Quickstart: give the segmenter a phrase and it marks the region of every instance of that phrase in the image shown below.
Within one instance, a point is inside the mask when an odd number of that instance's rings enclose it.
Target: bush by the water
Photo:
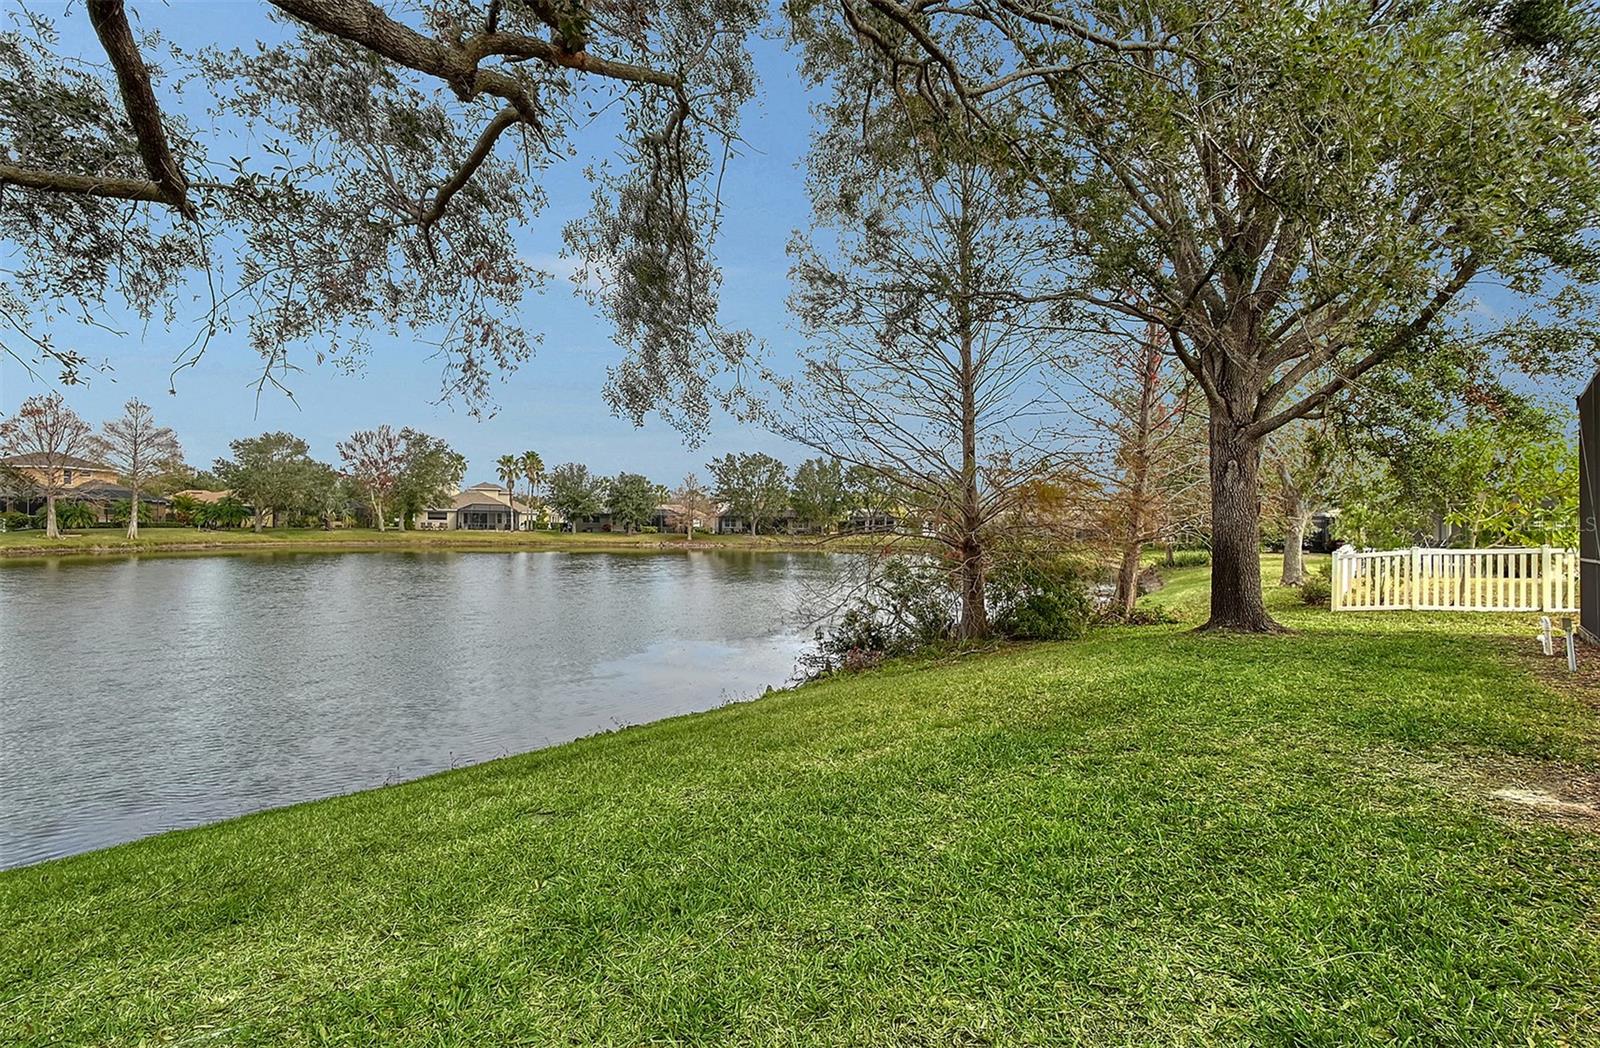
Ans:
[[[883,562],[879,571],[861,585],[831,625],[817,630],[814,649],[801,657],[801,671],[807,679],[868,668],[888,658],[904,656],[952,644],[958,632],[960,604],[947,567],[929,559],[892,558]],[[1067,557],[1047,556],[1035,558],[1007,558],[995,566],[988,577],[987,602],[991,626],[996,637],[1018,640],[1063,640],[1083,635],[1091,618],[1092,606],[1084,573],[1078,563]]]
[[[1207,549],[1187,549],[1174,551],[1167,559],[1166,563],[1168,567],[1197,567],[1210,565],[1212,557],[1211,551]]]
[[[1078,563],[1066,557],[1056,556],[1039,560],[1026,559],[1000,565],[990,578],[988,594],[994,628],[1001,636],[1021,640],[1063,640],[1081,636],[1088,625],[1092,609],[1084,575]]]

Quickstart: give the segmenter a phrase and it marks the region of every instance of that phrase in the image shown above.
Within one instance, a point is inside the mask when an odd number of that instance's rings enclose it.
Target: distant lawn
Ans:
[[[686,542],[682,533],[572,533],[545,531],[500,532],[490,531],[406,531],[347,528],[328,530],[309,528],[270,528],[258,533],[249,529],[203,530],[192,528],[144,527],[137,541],[129,542],[122,528],[95,528],[69,531],[58,539],[47,539],[40,530],[0,532],[0,556],[87,553],[126,553],[180,549],[277,548],[440,548],[574,550],[583,549],[654,549]],[[694,545],[722,548],[785,549],[849,547],[870,540],[865,536],[830,538],[826,544],[811,536],[759,535],[711,535],[696,533]]]
[[[1495,800],[1494,788],[1594,781],[1600,755],[1592,675],[1581,691],[1531,663],[1531,618],[1329,615],[1272,586],[1269,602],[1297,635],[1229,639],[1168,627],[1103,630],[1084,640],[879,671],[400,785],[174,834],[0,876],[0,1040],[18,1044],[814,1044],[818,1045],[1159,1044],[1600,1044],[1600,838],[1593,824]],[[1189,568],[1152,599],[1193,623],[1202,615],[1207,573]]]

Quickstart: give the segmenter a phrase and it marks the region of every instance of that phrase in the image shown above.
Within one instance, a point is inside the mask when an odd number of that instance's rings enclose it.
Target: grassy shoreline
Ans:
[[[367,551],[371,550],[554,551],[592,552],[606,551],[737,550],[775,552],[844,551],[872,544],[868,536],[828,537],[773,535],[698,535],[690,542],[680,534],[636,534],[544,532],[406,531],[287,529],[208,531],[190,528],[145,528],[137,541],[129,541],[119,529],[91,529],[67,533],[55,540],[33,531],[0,533],[0,558],[69,555],[122,555],[151,552],[318,551]]]
[[[1198,637],[1183,626],[1103,629],[1080,641],[879,670],[390,787],[296,806],[0,874],[0,1021],[15,1044],[549,1043],[978,1044],[1600,1043],[1600,833],[1496,798],[1501,786],[1564,788],[1600,771],[1596,678],[1549,677],[1530,655],[1532,616],[1331,616],[1273,587],[1268,600],[1294,636]],[[1149,599],[1194,625],[1204,613],[1206,572],[1186,568]]]

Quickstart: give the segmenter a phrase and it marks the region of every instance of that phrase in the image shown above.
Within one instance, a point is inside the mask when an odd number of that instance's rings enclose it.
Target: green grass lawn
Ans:
[[[1044,1044],[1600,1044],[1600,834],[1584,819],[1551,820],[1493,799],[1496,787],[1594,776],[1600,757],[1594,689],[1561,687],[1512,646],[1531,650],[1531,619],[1337,615],[1304,609],[1274,588],[1273,610],[1299,633],[1261,638],[1200,636],[1175,626],[1102,630],[1081,641],[881,670],[371,792],[281,810],[0,875],[0,1041],[20,1044]],[[1208,583],[1203,569],[1181,571],[1152,600],[1197,623]]]
[[[406,531],[345,528],[327,531],[313,528],[266,529],[259,534],[247,528],[223,530],[145,527],[138,540],[129,542],[121,528],[98,528],[67,532],[57,539],[46,539],[41,531],[0,532],[0,556],[97,553],[118,554],[183,550],[306,549],[487,549],[596,550],[657,549],[685,543],[682,533],[653,533],[649,534],[468,531]],[[771,550],[826,548],[846,548],[866,540],[866,536],[830,537],[825,543],[809,536],[713,535],[698,533],[693,542],[698,547]]]

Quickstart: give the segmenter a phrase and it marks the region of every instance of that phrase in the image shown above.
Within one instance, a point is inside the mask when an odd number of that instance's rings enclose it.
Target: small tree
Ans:
[[[522,463],[517,455],[506,454],[499,457],[496,462],[497,476],[505,487],[512,515],[513,527],[515,523],[515,484],[523,475]]]
[[[467,467],[466,459],[441,439],[406,427],[400,432],[401,464],[393,495],[402,531],[406,528],[408,520],[430,507],[443,503],[460,484]]]
[[[593,477],[585,465],[576,463],[559,464],[547,477],[548,497],[552,509],[563,517],[575,532],[578,519],[602,512],[605,506],[606,482],[601,478]]]
[[[1280,585],[1287,587],[1299,586],[1305,579],[1303,551],[1306,530],[1319,503],[1324,499],[1333,479],[1336,460],[1336,445],[1332,430],[1322,424],[1301,422],[1282,428],[1269,441],[1265,457],[1270,470],[1263,486],[1272,498],[1272,514],[1282,529],[1284,545]]]
[[[46,500],[46,537],[58,537],[57,499],[70,490],[65,475],[73,460],[94,453],[98,446],[87,423],[70,408],[59,393],[33,395],[23,401],[16,413],[0,424],[0,451],[9,456],[27,456],[34,478],[33,485]]]
[[[1083,463],[1086,478],[1092,485],[1089,512],[1117,564],[1113,606],[1124,618],[1134,611],[1145,546],[1158,541],[1172,542],[1180,531],[1199,525],[1208,511],[1204,421],[1193,400],[1187,377],[1167,360],[1165,332],[1151,326],[1142,326],[1136,334],[1114,339],[1072,374],[1085,395],[1072,401],[1097,443]]]
[[[319,470],[326,465],[311,459],[307,441],[286,432],[279,431],[231,441],[229,446],[234,458],[219,458],[214,465],[214,473],[237,497],[250,505],[253,515],[253,529],[259,533],[269,513],[277,524],[279,516],[306,505]]]
[[[696,522],[703,519],[707,521],[715,514],[716,504],[696,474],[690,473],[685,476],[679,488],[674,492],[672,497],[679,507],[686,540],[691,540]]]
[[[385,423],[374,430],[358,431],[336,446],[352,479],[369,500],[380,532],[386,529],[386,507],[399,481],[404,462],[401,438]]]
[[[303,508],[308,514],[316,517],[324,530],[331,530],[336,521],[343,521],[348,515],[353,496],[350,480],[328,465],[316,462],[313,468],[307,470],[307,482]]]
[[[843,463],[836,459],[818,457],[804,461],[796,468],[791,493],[791,506],[798,520],[821,531],[825,531],[842,517],[847,508],[848,494]]]
[[[788,504],[789,482],[787,469],[781,461],[764,453],[730,454],[707,463],[713,476],[715,497],[728,504],[731,515],[747,519],[751,536],[755,536],[761,523],[774,521]]]
[[[626,533],[633,533],[652,519],[663,500],[663,491],[660,486],[652,483],[643,475],[623,472],[609,482],[608,489],[609,509],[616,523],[620,524]]]
[[[127,537],[133,540],[138,537],[141,493],[151,481],[182,467],[182,449],[172,429],[156,425],[149,406],[135,398],[125,402],[123,416],[103,424],[100,443],[105,455],[127,481],[132,493],[129,507]]]
[[[539,453],[529,450],[522,453],[519,459],[522,476],[528,481],[529,503],[531,510],[537,499],[537,494],[545,479],[545,466]],[[530,527],[532,522],[530,517]]]

